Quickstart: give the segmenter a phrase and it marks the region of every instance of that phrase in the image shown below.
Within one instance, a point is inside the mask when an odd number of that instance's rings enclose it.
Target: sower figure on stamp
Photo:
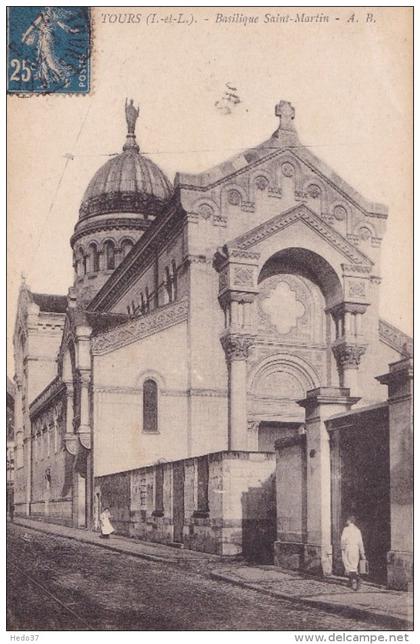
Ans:
[[[60,8],[48,7],[39,15],[22,36],[22,42],[29,46],[36,45],[37,49],[37,76],[46,88],[53,82],[61,82],[68,85],[70,77],[73,72],[71,66],[64,64],[60,59],[56,46],[56,31],[58,27],[67,33],[74,34],[78,33],[78,29],[72,28],[65,23],[61,17]]]
[[[360,559],[366,559],[361,531],[355,524],[355,516],[349,516],[346,521],[346,525],[343,530],[341,538],[341,544],[342,558],[346,573],[349,577],[349,582],[353,590],[358,590],[360,586],[359,565]]]
[[[109,538],[109,535],[115,531],[112,525],[110,520],[111,516],[109,508],[105,507],[100,516],[100,520],[101,536],[103,538]]]

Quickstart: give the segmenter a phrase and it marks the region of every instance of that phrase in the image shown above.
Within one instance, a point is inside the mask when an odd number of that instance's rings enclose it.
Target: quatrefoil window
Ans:
[[[281,280],[271,292],[269,296],[262,301],[262,307],[264,311],[270,318],[271,322],[277,329],[280,334],[287,334],[289,331],[297,326],[298,319],[304,315],[305,311],[304,305],[296,298],[296,294],[290,287],[288,283]]]

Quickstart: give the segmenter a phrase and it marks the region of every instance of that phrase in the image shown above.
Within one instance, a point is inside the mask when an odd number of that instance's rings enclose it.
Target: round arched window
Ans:
[[[158,432],[158,390],[157,383],[151,379],[144,380],[143,389],[143,432]]]

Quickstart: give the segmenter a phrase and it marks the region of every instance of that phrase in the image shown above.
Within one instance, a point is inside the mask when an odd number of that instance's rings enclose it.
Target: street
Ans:
[[[17,525],[9,524],[7,534],[7,630],[250,630],[357,630],[381,629],[381,625],[340,616],[267,596],[252,590],[238,587],[210,578],[210,565],[201,562],[177,564],[153,562],[64,538],[42,533]]]

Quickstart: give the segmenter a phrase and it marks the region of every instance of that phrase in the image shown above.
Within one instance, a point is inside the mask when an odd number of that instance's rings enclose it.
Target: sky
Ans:
[[[299,9],[184,9],[191,24],[169,22],[170,8],[152,9],[162,21],[146,23],[148,9],[93,8],[92,89],[87,96],[8,96],[8,374],[13,375],[12,338],[18,293],[22,274],[33,291],[66,294],[73,281],[70,241],[84,192],[95,171],[113,154],[121,151],[125,136],[124,98],[131,97],[141,106],[136,135],[141,148],[172,180],[176,171],[197,173],[267,139],[278,126],[273,107],[281,99],[291,101],[296,110],[295,124],[301,141],[368,200],[389,205],[388,227],[382,247],[380,315],[406,332],[412,333],[412,119],[411,12],[409,8],[374,8],[374,21],[367,21],[365,9],[322,9],[330,19],[327,23],[264,23],[264,14],[280,12],[293,20]],[[235,87],[241,100],[228,115],[214,106],[226,90],[226,82]],[[218,12],[229,18],[236,13],[260,18],[257,24],[223,23],[217,19]],[[115,15],[141,12],[140,23],[111,23],[103,14]],[[318,10],[305,8],[306,15],[316,16]]]

